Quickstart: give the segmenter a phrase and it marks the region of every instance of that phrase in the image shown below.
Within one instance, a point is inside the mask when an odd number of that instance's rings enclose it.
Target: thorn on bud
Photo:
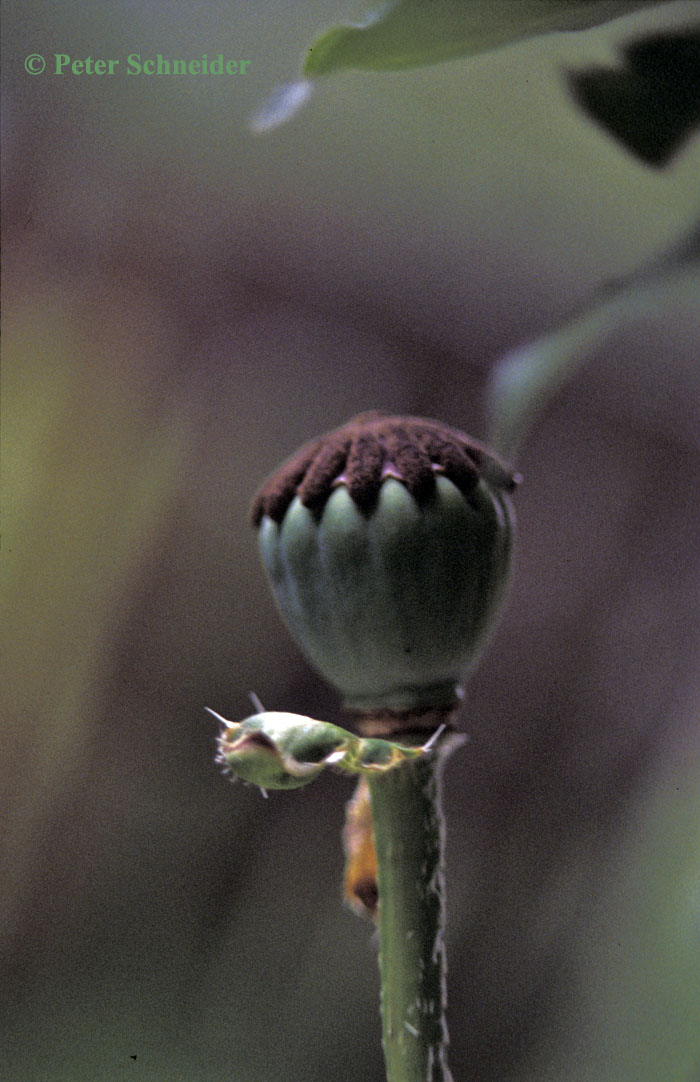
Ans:
[[[204,709],[224,725],[229,728],[233,724],[215,711],[211,708],[205,706]]]
[[[249,693],[249,697],[257,713],[265,713],[265,708],[260,699],[255,692],[251,691]]]
[[[438,728],[423,746],[422,750],[425,752],[431,750],[447,727],[445,723],[442,723]]]

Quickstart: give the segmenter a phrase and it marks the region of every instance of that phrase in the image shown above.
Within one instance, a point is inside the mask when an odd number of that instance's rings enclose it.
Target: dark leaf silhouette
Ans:
[[[635,155],[651,166],[662,167],[680,150],[687,139],[700,125],[700,25],[685,31],[662,33],[636,41],[622,49],[623,63],[617,68],[598,67],[568,75],[569,86],[574,99],[581,108]]]

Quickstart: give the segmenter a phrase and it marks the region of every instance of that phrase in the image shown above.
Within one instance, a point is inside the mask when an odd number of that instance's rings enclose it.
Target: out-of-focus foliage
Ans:
[[[499,0],[498,4],[489,0],[390,0],[368,16],[363,23],[334,27],[318,37],[309,48],[303,67],[304,76],[313,78],[347,69],[386,71],[403,69],[478,54],[512,42],[547,32],[588,28],[661,0]]]
[[[622,48],[620,62],[611,66],[599,64],[589,69],[570,73],[568,80],[574,99],[592,117],[646,163],[664,167],[700,124],[700,13],[683,29],[646,35]]]
[[[499,0],[498,4],[487,0],[389,0],[358,23],[335,26],[317,37],[308,49],[302,68],[302,78],[276,87],[251,117],[251,130],[262,133],[292,118],[310,98],[315,79],[345,70],[396,71],[477,55],[520,40],[556,31],[582,30],[650,5],[657,6],[667,0]],[[576,84],[578,97],[586,100],[586,107],[598,106],[600,95],[595,92],[599,79],[590,93],[586,74]]]
[[[620,280],[606,284],[597,296],[563,324],[542,338],[520,347],[500,360],[494,371],[489,388],[491,411],[491,443],[510,456],[514,456],[526,434],[553,395],[559,391],[578,366],[588,360],[601,345],[628,324],[644,319],[669,320],[678,312],[697,313],[700,300],[700,222],[671,249]],[[700,401],[700,364],[689,370],[689,393],[692,400]],[[652,354],[644,359],[646,367],[653,368],[660,363]]]

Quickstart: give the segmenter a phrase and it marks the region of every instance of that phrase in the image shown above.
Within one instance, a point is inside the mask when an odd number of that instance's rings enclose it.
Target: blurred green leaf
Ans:
[[[619,63],[615,67],[596,65],[568,76],[569,89],[577,105],[647,165],[664,166],[700,123],[700,3],[697,7],[697,23],[680,30],[662,32],[631,42],[622,49]]]
[[[623,278],[606,284],[583,306],[552,332],[506,355],[496,367],[489,390],[491,421],[491,445],[511,457],[535,419],[579,365],[586,361],[605,340],[623,326],[654,313],[664,314],[674,304],[700,306],[700,219],[679,241],[663,253]]]
[[[303,75],[308,78],[329,74],[345,69],[376,70],[398,70],[477,54],[514,41],[552,31],[585,29],[651,4],[659,0],[497,0],[393,0],[370,15],[364,23],[341,25],[330,29],[319,36],[310,47],[303,66]]]

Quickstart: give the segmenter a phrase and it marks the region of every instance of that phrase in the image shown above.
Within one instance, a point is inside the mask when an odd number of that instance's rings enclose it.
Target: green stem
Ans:
[[[446,1060],[447,1034],[445,1019],[446,996],[444,930],[444,881],[443,872],[444,826],[440,805],[439,776],[444,754],[442,750],[369,778],[378,873],[380,962],[383,1044],[388,1082],[452,1082]]]

